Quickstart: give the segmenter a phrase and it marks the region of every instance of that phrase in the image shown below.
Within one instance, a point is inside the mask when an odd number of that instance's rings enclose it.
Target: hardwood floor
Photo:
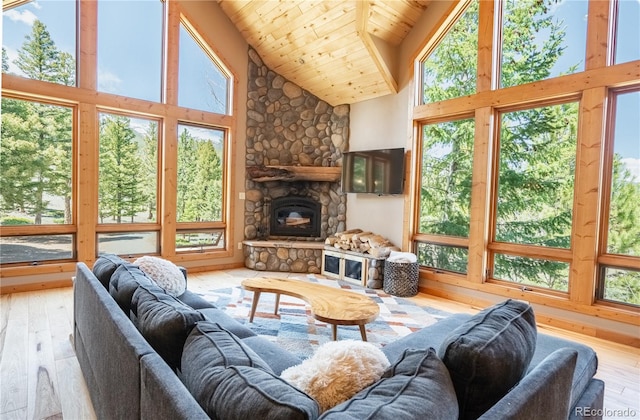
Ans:
[[[71,287],[5,295],[0,296],[0,418],[4,420],[17,419],[96,419],[88,394],[72,345],[73,323],[73,301]],[[539,326],[539,331],[581,342],[593,347],[598,354],[599,362],[597,377],[605,381],[605,419],[640,419],[640,349],[557,329]],[[246,269],[189,274],[189,288],[196,292],[200,289],[222,288],[239,285],[243,278],[270,275],[293,278],[294,274],[257,272]],[[445,311],[475,313],[477,309],[466,305],[426,295],[421,294],[409,299],[420,305],[428,305]]]

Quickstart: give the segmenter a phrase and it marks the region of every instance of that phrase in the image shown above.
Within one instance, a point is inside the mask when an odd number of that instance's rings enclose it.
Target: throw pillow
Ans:
[[[380,380],[357,394],[349,400],[324,413],[321,419],[334,419],[338,420],[349,419],[422,419],[449,420],[458,418],[458,404],[454,388],[447,368],[437,356],[435,350],[431,348],[427,350],[410,349],[405,350],[399,360],[387,369]]]
[[[511,299],[483,310],[455,329],[442,343],[438,353],[449,370],[456,392],[460,408],[460,419],[474,419],[479,417],[505,395],[526,373],[536,347],[537,332],[533,310],[527,303]]]
[[[197,323],[184,345],[180,377],[187,388],[211,418],[222,419],[310,419],[317,418],[319,411],[317,403],[310,397],[273,374],[268,366],[254,353],[247,348],[231,333],[225,330],[217,324],[205,321]]]
[[[281,377],[314,398],[319,404],[322,412],[327,410],[342,402],[347,400],[364,388],[370,385],[379,379],[389,365],[389,361],[381,350],[371,343],[352,340],[345,340],[341,341],[328,342],[320,346],[312,356],[296,366],[291,367],[282,372]]]
[[[134,261],[134,264],[139,266],[145,273],[169,294],[173,296],[180,296],[186,291],[186,280],[183,273],[177,265],[167,260],[158,257],[148,256],[143,256]]]
[[[155,285],[153,281],[147,277],[138,267],[132,264],[126,263],[119,266],[112,275],[109,284],[109,291],[111,295],[128,317],[130,315],[131,303],[135,290],[141,285],[146,285],[148,286]]]
[[[107,290],[109,289],[109,283],[111,278],[113,274],[120,265],[127,263],[127,262],[118,256],[113,254],[102,254],[95,262],[91,271]]]
[[[182,350],[185,342],[196,322],[205,320],[204,316],[199,312],[182,303],[174,297],[164,293],[158,286],[147,286],[141,285],[135,290],[132,300],[132,310],[137,314],[137,326],[143,336],[156,351],[167,363],[172,369],[180,369],[180,362],[182,355]]]

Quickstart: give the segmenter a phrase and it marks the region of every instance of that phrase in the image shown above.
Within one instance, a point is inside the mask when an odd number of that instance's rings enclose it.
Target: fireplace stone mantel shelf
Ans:
[[[342,168],[338,166],[327,167],[317,166],[290,166],[272,165],[270,166],[251,166],[247,167],[248,174],[252,181],[257,182],[280,181],[314,181],[337,182],[340,180]]]

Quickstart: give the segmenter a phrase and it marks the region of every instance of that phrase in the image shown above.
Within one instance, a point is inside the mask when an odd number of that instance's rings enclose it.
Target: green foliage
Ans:
[[[143,194],[147,199],[146,207],[148,213],[146,218],[150,221],[154,221],[157,208],[157,193],[158,141],[158,124],[153,121],[149,126],[142,140],[142,151],[141,156],[143,172],[145,174],[141,180],[143,190]]]
[[[14,62],[20,70],[30,78],[39,80],[68,85],[75,85],[75,65],[73,57],[69,54],[58,50],[55,44],[45,26],[41,21],[36,20],[33,25],[31,34],[25,37],[25,41],[18,53],[18,59]]]
[[[1,219],[0,220],[0,225],[6,226],[21,225],[30,225],[34,223],[31,219],[23,217],[12,216],[8,216]]]
[[[5,48],[3,46],[2,48],[2,72],[7,73],[9,69],[8,58],[8,56]]]
[[[138,213],[145,210],[145,206],[148,202],[144,189],[144,180],[149,174],[145,173],[139,153],[135,132],[131,127],[129,118],[120,116],[109,115],[102,118],[100,129],[99,197],[99,215],[102,223],[106,217],[116,223],[122,223],[127,217],[131,223]]]
[[[640,182],[634,182],[634,176],[622,165],[621,158],[618,154],[614,154],[613,173],[611,191],[612,192],[609,219],[608,246],[607,252],[616,254],[640,256]]]
[[[501,86],[506,87],[514,86],[546,79],[550,76],[551,70],[566,48],[564,44],[565,34],[560,22],[554,20],[552,15],[547,14],[552,3],[558,0],[506,0],[504,6],[502,32],[502,53]],[[535,35],[541,33],[549,33],[540,47],[533,41]]]
[[[495,239],[501,242],[570,249],[573,217],[574,176],[576,165],[576,144],[578,124],[578,103],[568,103],[501,113],[499,152]],[[424,127],[420,211],[420,233],[468,238],[469,226],[473,147],[475,133],[474,120],[459,120],[431,124]],[[565,34],[561,23],[548,14],[552,0],[505,0],[502,30],[502,52],[501,87],[508,87],[546,79],[565,49]],[[424,102],[433,102],[473,94],[476,88],[477,26],[478,3],[473,1],[465,13],[425,61],[423,69]],[[608,252],[636,256],[640,256],[640,185],[622,165],[619,156],[614,156]],[[563,262],[498,254],[494,261],[494,277],[510,281],[564,291],[568,290],[569,265]],[[453,247],[419,243],[419,261],[428,266],[451,271],[466,272],[466,254]],[[639,273],[621,270],[612,271],[605,279],[605,298],[637,304],[640,293]],[[577,64],[570,68],[569,73],[577,69]]]
[[[178,221],[190,222],[211,221],[222,220],[222,195],[223,191],[222,162],[211,141],[194,137],[186,128],[180,135],[178,146],[178,172],[177,211]]]
[[[423,64],[423,82],[425,89],[423,93],[423,99],[424,103],[435,102],[476,93],[477,67],[478,33],[478,22],[479,0],[473,0],[464,13],[449,31]]]
[[[468,237],[471,188],[473,144],[475,127],[474,120],[469,119],[424,126],[424,149],[422,166],[421,201],[421,210],[420,231],[426,233]]]
[[[604,297],[605,299],[619,302],[624,302],[636,305],[640,305],[640,271],[622,270],[608,268],[604,278],[605,284]]]
[[[43,213],[49,204],[47,197],[61,197],[65,204],[65,223],[71,223],[71,182],[72,114],[71,109],[57,106],[3,98],[2,103],[2,148],[0,152],[3,176],[0,182],[0,204],[4,210],[14,210],[33,214],[35,224],[41,224]],[[75,65],[73,58],[57,49],[44,24],[35,20],[31,34],[25,37],[25,41],[18,53],[18,59],[13,62],[30,78],[50,82],[68,84],[74,84]],[[8,71],[8,59],[3,48],[3,71]]]

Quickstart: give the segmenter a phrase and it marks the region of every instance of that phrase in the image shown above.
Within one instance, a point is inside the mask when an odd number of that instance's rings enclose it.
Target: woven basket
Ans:
[[[417,262],[413,263],[401,262],[391,262],[387,260],[385,262],[383,290],[387,293],[396,296],[404,297],[415,296],[418,292],[418,285],[419,279],[418,270],[419,266]]]

